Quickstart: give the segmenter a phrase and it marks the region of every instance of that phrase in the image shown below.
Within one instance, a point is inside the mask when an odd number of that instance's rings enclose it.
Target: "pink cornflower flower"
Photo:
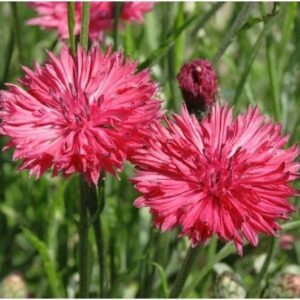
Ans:
[[[87,53],[79,47],[78,52],[74,59],[68,48],[64,45],[58,58],[49,51],[49,60],[43,67],[36,63],[33,71],[24,66],[25,78],[20,81],[26,89],[9,83],[10,91],[1,91],[0,98],[0,133],[12,138],[6,148],[15,147],[14,160],[23,159],[20,170],[28,169],[39,178],[48,168],[53,168],[53,177],[60,171],[67,177],[75,172],[83,174],[88,182],[92,182],[96,184],[102,169],[115,175],[121,169],[130,149],[138,145],[136,131],[141,126],[161,117],[160,101],[156,101],[155,96],[157,89],[156,84],[150,80],[149,72],[145,70],[136,74],[137,62],[133,63],[127,58],[124,63],[124,56],[120,53],[113,53],[109,50],[104,54],[97,47]]]
[[[155,225],[165,231],[180,225],[182,235],[187,235],[194,246],[208,240],[214,234],[227,241],[234,241],[239,254],[242,255],[243,236],[255,247],[258,243],[258,233],[273,235],[282,227],[276,223],[276,219],[287,219],[287,215],[295,209],[288,201],[288,197],[296,195],[296,190],[287,184],[297,178],[300,164],[294,161],[300,151],[296,146],[286,149],[282,148],[288,140],[288,136],[281,136],[281,125],[265,122],[265,117],[259,113],[259,108],[249,108],[247,113],[238,115],[234,120],[232,116],[232,109],[217,104],[212,107],[212,111],[200,124],[195,117],[188,114],[187,109],[183,105],[182,116],[174,115],[174,121],[166,118],[166,129],[158,122],[153,123],[149,132],[149,137],[143,149],[138,149],[132,157],[137,169],[137,176],[132,179],[135,186],[142,194],[135,202],[135,207],[149,207],[151,212],[155,217]]]
[[[137,22],[142,23],[144,20],[144,15],[152,10],[154,5],[154,2],[132,2],[128,1],[130,2],[124,2],[123,5],[121,15],[121,20],[131,22]]]
[[[39,16],[27,21],[27,25],[36,25],[41,27],[44,29],[56,29],[60,38],[65,39],[69,37],[68,24],[67,2],[33,2],[29,5],[37,12]],[[91,2],[89,36],[92,41],[97,41],[102,40],[104,32],[112,29],[114,20],[114,6],[113,2]],[[150,11],[154,4],[151,2],[124,2],[120,17],[122,26],[122,22],[143,22],[143,18],[144,14]],[[80,34],[81,24],[81,20],[82,2],[75,2],[75,35]]]
[[[178,83],[182,93],[185,102],[189,112],[198,112],[205,111],[213,105],[215,101],[215,96],[217,92],[218,87],[217,78],[215,71],[210,61],[202,59],[197,59],[189,63],[185,63],[182,67],[177,77]]]

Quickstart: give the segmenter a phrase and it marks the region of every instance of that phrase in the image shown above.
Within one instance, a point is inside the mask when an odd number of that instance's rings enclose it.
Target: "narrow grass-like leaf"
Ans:
[[[231,43],[233,38],[240,29],[245,22],[255,3],[249,2],[245,2],[247,3],[244,3],[242,8],[232,25],[229,29],[220,45],[219,49],[218,50],[213,59],[213,63],[216,67],[220,59],[225,52],[228,47]]]
[[[65,214],[64,207],[64,195],[67,185],[67,181],[63,181],[58,187],[52,201],[49,202],[48,207],[48,214],[49,218],[47,224],[47,238],[48,252],[52,260],[56,261],[57,256],[60,253],[57,253],[59,241],[56,237],[58,233],[59,228],[63,222]]]
[[[295,20],[298,14],[297,7],[298,9],[298,5],[295,1],[290,3],[286,3],[285,6],[285,13],[282,31],[281,36],[281,40],[278,49],[278,55],[277,55],[279,59],[278,66],[279,73],[278,77],[280,88],[282,85],[283,80],[283,75],[285,64],[286,64],[288,59],[288,55],[286,55],[287,47],[290,42],[293,31],[294,30]]]
[[[167,281],[166,275],[164,269],[163,270],[162,266],[155,262],[150,261],[149,263],[158,269],[160,275],[161,285],[163,296],[164,298],[168,298],[169,294],[169,291]]]
[[[266,276],[271,262],[275,252],[277,242],[275,237],[273,236],[272,235],[267,255],[264,262],[253,283],[250,287],[248,291],[248,298],[257,298],[260,296],[262,288],[261,284],[264,279]]]
[[[134,58],[135,48],[132,31],[131,24],[127,23],[125,24],[124,37],[124,49],[125,55],[129,55]]]
[[[150,51],[152,51],[157,48],[158,48],[159,44],[158,45],[159,39],[159,26],[157,26],[157,22],[158,22],[157,18],[157,14],[155,10],[154,11],[145,15],[145,24],[144,26],[145,34],[147,41],[147,46]]]
[[[227,257],[235,252],[235,248],[233,244],[234,243],[227,243],[212,259],[208,260],[204,267],[201,270],[195,279],[189,284],[185,290],[187,294],[188,293],[194,289],[194,288],[200,284],[204,277],[208,274],[215,264],[221,261]],[[300,227],[300,221],[293,221],[295,222],[290,222],[283,225],[282,226],[282,231],[288,231],[296,229]],[[245,245],[249,243],[245,242]]]
[[[234,253],[235,249],[234,245],[232,243],[228,243],[210,260],[208,260],[201,270],[197,275],[195,279],[186,287],[185,291],[187,294],[200,284],[207,274],[208,274],[215,264],[221,261],[228,256],[233,253]]]
[[[174,48],[175,62],[175,72],[177,73],[182,65],[184,60],[185,40],[185,32],[184,32],[176,39]],[[175,30],[179,28],[184,24],[185,18],[184,11],[184,7],[185,3],[184,2],[181,2],[177,3],[177,12],[175,20]]]
[[[278,84],[278,80],[276,67],[276,63],[275,50],[273,42],[273,38],[271,33],[269,33],[266,37],[266,46],[267,66],[268,74],[270,83],[271,91],[272,96],[271,96],[273,104],[272,106],[274,119],[279,121],[280,111],[281,113],[279,95]],[[265,3],[260,3],[259,6],[261,14],[264,15],[266,14],[266,7]]]
[[[288,231],[296,229],[300,227],[300,221],[294,221],[292,222],[287,223],[283,225],[282,226],[282,231]]]
[[[30,243],[34,246],[41,256],[44,264],[45,270],[47,274],[51,291],[53,297],[63,298],[65,295],[64,290],[63,292],[62,286],[59,275],[56,270],[55,263],[52,261],[48,252],[47,245],[42,241],[33,233],[29,230],[25,228],[22,228],[23,233]]]
[[[196,12],[195,14],[184,22],[182,26],[181,26],[176,30],[174,30],[160,46],[159,48],[152,52],[146,60],[139,65],[139,70],[141,70],[150,66],[164,55],[174,43],[179,36],[180,36],[182,32],[192,25],[195,21],[199,19],[199,12]],[[212,7],[207,13],[203,15],[203,16],[200,23],[199,21],[200,27],[203,27],[206,23],[216,12],[221,6],[220,3],[215,3]]]
[[[269,21],[268,23],[264,25],[264,27],[261,32],[256,41],[250,54],[246,64],[240,77],[240,80],[237,86],[234,97],[233,98],[233,104],[236,105],[247,79],[249,74],[251,70],[252,65],[264,40],[265,40],[266,35],[273,23],[273,22]]]

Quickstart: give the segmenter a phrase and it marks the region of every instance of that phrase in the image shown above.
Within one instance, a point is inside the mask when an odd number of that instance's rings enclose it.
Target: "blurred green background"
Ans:
[[[0,281],[12,273],[19,273],[25,282],[27,288],[26,295],[33,297],[75,297],[78,292],[78,235],[79,207],[78,178],[75,176],[67,180],[59,177],[51,178],[49,174],[38,180],[29,177],[27,172],[17,173],[19,162],[11,162],[12,151],[1,153],[0,171]],[[298,143],[300,128],[300,5],[295,3],[256,3],[241,29],[234,36],[231,44],[221,58],[217,67],[220,100],[235,104],[237,112],[244,111],[248,105],[259,105],[263,113],[282,123],[284,132],[290,134],[290,144]],[[102,218],[105,237],[105,251],[108,297],[161,297],[165,295],[166,286],[173,283],[188,245],[188,241],[178,237],[178,232],[174,231],[161,234],[151,226],[151,218],[146,209],[135,209],[132,204],[137,195],[127,178],[132,175],[132,167],[128,163],[119,181],[108,175],[105,189],[106,203]],[[160,84],[160,96],[164,101],[164,109],[179,112],[182,99],[177,85],[176,76],[183,62],[198,58],[213,59],[244,3],[228,3],[158,2],[151,13],[146,14],[144,24],[127,24],[119,34],[119,48],[145,66],[151,67],[153,78]],[[61,46],[55,31],[48,31],[25,25],[26,20],[37,14],[24,3],[10,3],[0,2],[0,86],[5,89],[4,82],[16,83],[21,73],[20,64],[32,67],[34,60],[42,64],[47,57],[45,48],[58,53]],[[186,285],[182,297],[216,297],[216,277],[221,270],[230,268],[239,275],[246,290],[250,288],[261,266],[268,249],[269,237],[262,237],[258,248],[246,247],[242,258],[234,253],[226,257],[221,264],[216,264],[208,275],[202,272],[208,266],[215,252],[224,246],[223,242],[214,240],[203,247]],[[288,232],[294,237],[289,250],[277,247],[268,275],[262,283],[262,296],[267,295],[268,286],[276,274],[287,271],[300,275],[300,249],[299,228]],[[91,296],[98,297],[98,273],[97,262],[90,265]],[[90,230],[90,256],[96,261],[95,237]],[[102,48],[113,43],[112,33],[108,33]],[[291,218],[295,221],[300,219],[297,211]],[[6,143],[5,138],[0,138],[1,147]],[[295,199],[291,199],[298,208],[300,203]],[[202,275],[204,282],[197,284]]]

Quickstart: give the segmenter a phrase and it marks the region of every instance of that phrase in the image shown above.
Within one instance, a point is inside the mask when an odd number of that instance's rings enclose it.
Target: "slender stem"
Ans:
[[[199,19],[199,12],[198,12],[184,22],[179,28],[174,31],[173,31],[165,38],[164,42],[160,45],[158,49],[154,50],[147,59],[138,66],[139,71],[144,69],[150,66],[156,61],[163,57],[170,47],[174,44],[176,40],[182,33],[187,28],[197,20]],[[202,28],[217,11],[219,9],[220,9],[223,4],[222,2],[216,2],[208,12],[203,15],[198,24],[198,29]]]
[[[104,182],[102,178],[99,188],[99,194],[100,202],[101,203],[97,204],[97,193],[95,187],[89,187],[89,196],[88,205],[90,214],[92,219],[92,223],[96,241],[97,253],[98,257],[99,275],[99,279],[100,297],[105,299],[106,295],[106,283],[105,252],[105,247],[104,238],[101,219],[101,212],[103,211],[105,204],[105,187]]]
[[[264,39],[267,32],[273,24],[273,22],[269,21],[268,20],[268,24],[264,24],[264,28],[263,28],[254,45],[252,48],[253,49],[250,55],[246,65],[240,77],[240,80],[237,87],[233,100],[233,101],[234,106],[237,102],[242,91],[248,76],[250,72],[251,67],[254,61],[260,47]]]
[[[248,294],[248,298],[257,298],[260,296],[261,288],[261,283],[264,279],[267,274],[269,267],[275,251],[276,247],[276,239],[273,235],[271,238],[270,244],[266,258],[261,269],[255,279],[255,280],[249,290]]]
[[[148,270],[148,262],[151,260],[150,257],[152,253],[150,253],[153,248],[153,244],[154,234],[155,234],[153,226],[152,227],[150,224],[148,237],[149,237],[148,241],[143,251],[144,255],[144,259],[140,265],[139,278],[139,288],[137,296],[139,298],[144,298],[148,295],[145,295],[146,286],[148,285],[148,280],[147,276]]]
[[[74,33],[75,23],[75,5],[73,1],[69,2],[68,3],[68,21],[69,37],[70,47],[73,55],[75,55],[76,50],[75,45],[75,37]]]
[[[0,88],[3,89],[5,85],[5,82],[7,82],[7,80],[9,73],[11,63],[14,50],[14,31],[12,26],[10,33],[10,36],[8,44],[6,53],[6,57],[4,61],[4,70],[2,79],[0,84]]]
[[[113,29],[114,47],[114,51],[118,50],[119,27],[119,19],[121,14],[122,8],[123,3],[121,2],[115,2],[114,5],[114,24]]]
[[[80,198],[80,212],[79,235],[79,265],[80,285],[80,289],[79,294],[80,298],[88,298],[88,216],[87,203],[88,199],[87,195],[88,191],[88,187],[83,178],[80,178],[81,197]]]
[[[200,272],[197,276],[187,287],[187,291],[191,291],[201,283],[203,279],[208,274],[215,264],[221,261],[227,257],[235,252],[235,248],[233,244],[232,243],[228,243],[222,248],[221,248],[215,256],[210,259],[212,260],[207,260],[206,264],[203,267]],[[300,221],[293,221],[295,222],[290,222],[283,225],[282,226],[282,232],[284,232],[300,228]],[[244,245],[248,244],[246,241]]]
[[[234,245],[231,243],[227,243],[212,259],[206,262],[206,263],[201,270],[199,274],[197,274],[197,278],[194,279],[187,287],[187,291],[191,291],[192,290],[200,284],[205,277],[211,270],[215,264],[222,260],[231,254],[234,253],[235,249]]]
[[[177,276],[174,284],[170,293],[170,298],[178,298],[184,286],[194,262],[195,259],[199,250],[199,246],[195,247],[190,246],[185,257],[180,270]]]
[[[90,3],[88,2],[83,2],[82,11],[81,28],[80,43],[82,47],[86,50],[88,49],[89,28],[90,10]]]
[[[19,60],[22,65],[24,62],[24,49],[22,39],[22,35],[19,17],[18,8],[18,3],[16,2],[11,2],[10,4],[14,22],[15,32],[16,40],[18,48]]]
[[[245,2],[247,3],[244,3],[242,8],[237,17],[225,36],[215,56],[214,55],[213,63],[216,67],[220,59],[232,41],[233,38],[240,29],[246,20],[246,19],[255,3],[249,2]]]

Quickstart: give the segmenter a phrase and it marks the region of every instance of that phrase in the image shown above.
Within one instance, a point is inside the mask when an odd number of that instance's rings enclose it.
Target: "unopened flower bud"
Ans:
[[[280,248],[285,250],[289,250],[293,249],[295,241],[295,237],[293,235],[289,234],[284,234],[280,236],[279,240],[279,244]]]
[[[290,273],[281,273],[274,277],[269,284],[266,294],[267,298],[300,298],[300,275],[298,275]]]
[[[0,286],[0,297],[3,298],[26,298],[28,294],[27,291],[26,285],[23,278],[20,274],[16,273],[12,273],[3,279]]]
[[[225,271],[222,273],[217,277],[215,289],[216,297],[221,298],[244,298],[246,297],[246,293],[240,277],[239,275],[230,271]]]
[[[192,62],[184,64],[181,69],[177,77],[178,83],[182,93],[182,95],[189,111],[189,112],[193,113],[198,112],[203,112],[209,108],[215,101],[215,95],[217,91],[218,86],[217,81],[217,77],[212,65],[208,60],[201,59],[197,59]]]

